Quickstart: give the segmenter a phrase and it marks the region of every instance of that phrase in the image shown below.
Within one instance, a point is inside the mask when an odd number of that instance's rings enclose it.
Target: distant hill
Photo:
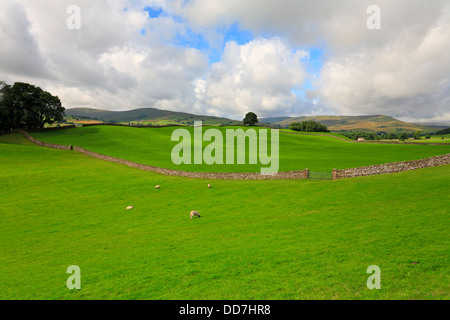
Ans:
[[[389,116],[377,115],[372,115],[370,116],[319,116],[295,117],[287,118],[278,122],[274,122],[271,124],[279,125],[286,128],[291,122],[314,121],[326,125],[330,131],[340,131],[355,130],[375,132],[383,131],[387,132],[399,130],[403,130],[408,132],[419,131],[434,132],[444,127],[428,127],[423,125],[404,122]]]
[[[282,121],[290,119],[292,117],[272,117],[268,118],[263,118],[259,119],[259,123],[268,123],[272,124],[282,122]]]
[[[440,130],[437,132],[435,133],[438,135],[443,135],[450,134],[450,127],[445,129]]]
[[[66,109],[66,121],[82,123],[105,122],[132,124],[141,124],[164,125],[170,124],[187,125],[193,125],[195,121],[203,121],[203,125],[238,125],[243,122],[225,118],[210,116],[203,116],[180,112],[176,112],[151,108],[144,108],[126,111],[110,111],[98,109],[84,108],[74,108],[72,109]],[[330,131],[341,131],[356,130],[372,132],[378,132],[382,131],[387,132],[402,130],[409,132],[419,131],[430,132],[435,132],[448,126],[429,126],[404,122],[389,116],[377,115],[369,116],[314,116],[292,117],[282,117],[260,118],[258,122],[274,128],[283,127],[288,127],[291,122],[314,121],[326,125]]]
[[[71,109],[66,109],[66,114],[68,117],[68,121],[75,119],[82,120],[95,120],[104,122],[125,123],[130,123],[134,124],[138,123],[159,125],[170,124],[193,125],[194,121],[203,121],[203,125],[230,125],[241,124],[241,122],[225,118],[210,116],[201,116],[188,113],[170,111],[153,108],[144,108],[126,111],[111,111],[87,108],[75,108]]]

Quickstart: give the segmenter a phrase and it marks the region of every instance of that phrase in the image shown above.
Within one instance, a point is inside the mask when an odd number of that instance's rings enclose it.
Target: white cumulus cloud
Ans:
[[[292,51],[280,38],[267,39],[259,38],[245,45],[239,45],[235,42],[228,42],[225,48],[222,61],[212,65],[205,82],[200,81],[198,91],[202,93],[201,98],[203,103],[211,108],[215,109],[217,114],[224,115],[231,115],[237,119],[247,112],[251,111],[264,116],[268,116],[285,112],[289,112],[296,102],[296,96],[292,93],[292,89],[301,87],[307,75],[305,69],[304,60],[308,58],[308,52],[301,50]]]
[[[247,111],[255,111],[260,117],[273,116],[321,114],[383,114],[419,121],[450,121],[450,64],[447,58],[450,47],[450,2],[446,0],[324,0],[318,1],[296,0],[190,0],[76,0],[1,0],[0,5],[0,79],[10,83],[21,81],[32,83],[59,96],[66,107],[89,107],[116,110],[149,107],[230,117],[241,120]],[[381,30],[370,30],[366,27],[367,7],[374,4],[381,8]],[[72,4],[81,8],[81,30],[70,30],[66,27],[67,9]],[[254,36],[247,42],[230,40],[226,33],[233,26]],[[145,10],[148,6],[161,14],[151,17]],[[219,51],[210,64],[210,53],[215,50]]]

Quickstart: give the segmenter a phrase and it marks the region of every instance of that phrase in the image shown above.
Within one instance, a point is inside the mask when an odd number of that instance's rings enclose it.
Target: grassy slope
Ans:
[[[322,132],[318,133],[308,132],[300,132],[289,129],[280,129],[280,131],[284,132],[288,132],[303,135],[312,135],[325,136],[336,137],[351,141],[352,139],[342,134],[334,132]]]
[[[171,142],[171,134],[177,128],[136,128],[103,126],[99,127],[78,128],[60,131],[33,133],[36,138],[48,142],[81,146],[93,151],[126,159],[141,163],[174,169],[191,171],[222,172],[258,172],[262,165],[174,165],[171,160],[171,151],[178,142]],[[296,135],[280,132],[280,171],[302,170],[308,168],[312,171],[330,171],[334,168],[341,169],[399,161],[412,160],[443,154],[450,153],[450,146],[358,144],[343,141],[330,137],[303,135]],[[192,133],[194,128],[188,128]],[[225,128],[219,128],[224,132]]]
[[[0,262],[0,299],[399,299],[448,298],[449,205],[448,194],[448,178],[450,166],[446,166],[396,174],[335,181],[213,181],[213,189],[206,188],[207,181],[162,176],[92,159],[76,153],[42,148],[30,144],[19,136],[0,137]],[[82,290],[70,292],[66,287],[66,267],[75,264],[81,266]],[[382,289],[370,291],[366,287],[367,267],[374,264],[379,265],[382,273]],[[188,216],[191,209],[199,210],[203,218],[191,221]],[[133,212],[124,209],[129,205],[135,205]],[[156,184],[162,185],[161,191],[153,189]]]

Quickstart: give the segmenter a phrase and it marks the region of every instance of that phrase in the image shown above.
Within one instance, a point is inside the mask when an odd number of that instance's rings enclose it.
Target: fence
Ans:
[[[332,172],[311,172],[310,170],[308,178],[310,179],[319,180],[332,180],[333,178]]]

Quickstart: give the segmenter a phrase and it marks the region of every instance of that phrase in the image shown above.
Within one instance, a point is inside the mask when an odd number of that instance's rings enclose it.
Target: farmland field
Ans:
[[[425,143],[450,143],[450,134],[445,134],[447,135],[433,135],[429,138],[431,139],[426,139],[423,137],[419,140],[411,139],[407,140],[410,142],[421,143],[427,144]],[[397,139],[393,139],[395,140],[382,140],[385,141],[400,141]]]
[[[137,128],[106,126],[94,127],[79,128],[48,132],[36,132],[31,134],[36,138],[46,142],[68,145],[80,146],[92,151],[145,164],[172,169],[207,172],[256,172],[260,170],[261,165],[241,165],[185,165],[173,165],[171,158],[171,151],[178,142],[172,142],[170,137],[175,128]],[[326,171],[331,172],[333,168],[342,169],[393,162],[420,159],[450,153],[450,145],[437,146],[419,145],[400,145],[360,144],[343,141],[331,137],[304,135],[297,135],[280,132],[280,171],[291,171],[307,169],[321,172]],[[237,127],[219,128],[225,138],[225,129],[237,129]],[[193,128],[185,128],[190,131],[193,137]],[[208,126],[202,129],[207,130]]]
[[[283,181],[212,181],[164,176],[90,158],[76,152],[47,149],[31,144],[20,135],[0,136],[0,262],[0,299],[449,299],[448,265],[450,216],[449,211],[448,181],[450,165],[395,174],[331,181],[291,180]],[[134,148],[143,145],[165,149],[167,128],[149,135],[147,131],[102,127],[35,135],[53,142],[80,144],[95,151],[112,152],[111,140],[100,140],[116,130],[121,134],[114,142],[132,136]],[[373,161],[383,161],[449,152],[446,148],[400,146],[407,150],[374,148]],[[320,138],[308,140],[313,144],[324,143],[328,152],[333,142],[340,147],[356,147],[362,159],[352,163],[348,157],[333,165],[334,156],[327,156],[331,166],[352,166],[368,161],[370,147]],[[81,267],[82,290],[69,291],[66,286],[67,268],[70,264]],[[366,268],[376,264],[381,268],[382,290],[368,290]],[[289,135],[290,142],[302,147],[308,142],[304,137]],[[128,150],[116,151],[125,158],[144,159]],[[198,210],[203,218],[189,220],[190,210]],[[156,184],[162,185],[160,190],[153,189]],[[212,190],[206,187],[208,183],[214,184]],[[132,204],[135,210],[124,210]]]

